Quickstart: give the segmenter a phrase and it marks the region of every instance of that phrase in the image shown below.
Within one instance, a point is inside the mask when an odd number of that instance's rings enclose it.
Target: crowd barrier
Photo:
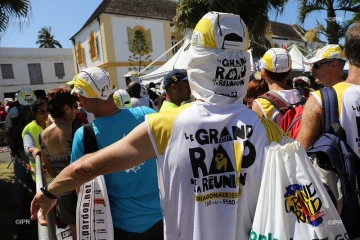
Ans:
[[[38,223],[38,239],[41,240],[55,240],[57,239],[56,234],[56,223],[55,216],[53,211],[49,211],[51,212],[48,215],[48,222],[47,226],[42,226]],[[41,161],[40,156],[36,156],[36,160],[35,158],[36,164],[36,193],[40,192],[40,188],[43,187],[43,174]]]

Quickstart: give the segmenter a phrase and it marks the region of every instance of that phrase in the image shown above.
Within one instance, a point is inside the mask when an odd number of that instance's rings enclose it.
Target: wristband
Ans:
[[[57,199],[57,197],[50,193],[47,188],[48,188],[48,186],[54,179],[54,178],[50,180],[44,187],[40,188],[40,189],[45,196],[50,199]]]

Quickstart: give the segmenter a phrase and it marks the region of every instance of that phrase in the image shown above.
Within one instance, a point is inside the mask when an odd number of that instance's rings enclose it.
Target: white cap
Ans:
[[[284,49],[282,48],[270,48],[264,55],[260,61],[261,65],[261,68],[264,68],[271,72],[278,73],[288,72],[291,68],[292,66],[292,62],[290,54]]]
[[[120,89],[116,91],[115,92],[113,96],[115,104],[117,105],[119,109],[131,108],[132,106],[131,98],[129,94],[128,94],[126,90]]]
[[[74,87],[71,93],[76,93],[84,97],[89,98],[98,98],[102,100],[107,100],[110,95],[116,91],[116,87],[112,85],[110,80],[108,76],[104,70],[100,68],[96,67],[92,67],[81,71],[76,77],[76,79],[73,79]]]
[[[308,60],[305,64],[312,64],[320,61],[324,59],[340,59],[346,61],[344,54],[339,45],[335,44],[330,44],[316,51],[315,57],[312,58]]]
[[[26,86],[25,86],[18,92],[20,93],[15,94],[16,97],[20,105],[27,106],[32,104],[36,98],[35,94],[34,93],[30,87]]]
[[[134,71],[130,71],[124,75],[122,76],[125,77],[129,77],[132,82],[139,82],[138,73]]]

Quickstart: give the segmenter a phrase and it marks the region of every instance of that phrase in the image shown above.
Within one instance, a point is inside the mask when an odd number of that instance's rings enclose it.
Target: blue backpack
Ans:
[[[319,175],[323,183],[340,214],[342,221],[349,235],[350,240],[360,236],[360,201],[359,196],[360,159],[346,142],[346,133],[340,125],[339,121],[338,104],[336,92],[332,87],[321,89],[322,103],[325,128],[325,133],[321,135],[313,145],[306,151],[313,162],[313,166]]]

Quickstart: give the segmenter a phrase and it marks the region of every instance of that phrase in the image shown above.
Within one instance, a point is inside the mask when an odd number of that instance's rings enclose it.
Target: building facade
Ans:
[[[159,59],[158,58],[175,44],[179,40],[171,23],[172,19],[175,15],[176,11],[176,3],[162,0],[155,1],[150,4],[146,1],[128,0],[110,0],[108,1],[103,1],[80,30],[71,38],[75,68],[76,73],[88,67],[101,67],[107,72],[113,85],[121,89],[125,89],[125,82],[123,75],[132,70],[140,72],[149,64],[154,60],[158,59],[151,68],[143,73],[144,74],[151,72],[163,64],[172,57],[175,51],[170,51]]]
[[[0,48],[0,102],[5,98],[10,97],[14,98],[15,93],[20,90],[22,86],[29,86],[34,90],[43,90],[47,91],[61,85],[65,85],[66,82],[72,79],[75,73],[72,53],[71,49],[39,48]]]

